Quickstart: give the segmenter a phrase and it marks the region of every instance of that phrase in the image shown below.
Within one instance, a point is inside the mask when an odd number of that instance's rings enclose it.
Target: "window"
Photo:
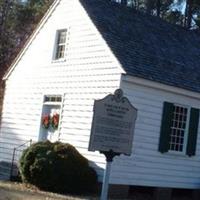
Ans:
[[[169,140],[170,147],[169,149],[173,151],[177,151],[182,152],[185,148],[185,141],[188,139],[186,138],[187,132],[186,134],[187,129],[187,125],[189,121],[188,121],[190,113],[189,112],[188,108],[176,105],[174,105],[173,109],[173,113],[172,124],[170,134],[170,142]]]
[[[190,156],[195,155],[198,128],[199,118],[199,109],[193,108],[167,102],[164,102],[163,108],[163,112],[161,128],[160,139],[159,147],[159,151],[163,153],[169,151],[185,153]]]
[[[65,54],[66,45],[67,31],[68,30],[59,30],[57,33],[57,39],[56,48],[55,59],[59,59],[64,58]]]
[[[62,99],[61,95],[45,95],[44,99],[44,103],[53,103],[51,102],[56,103],[61,103]]]

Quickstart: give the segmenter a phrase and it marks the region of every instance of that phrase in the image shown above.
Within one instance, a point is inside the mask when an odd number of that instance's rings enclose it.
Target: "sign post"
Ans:
[[[118,156],[120,155],[119,153],[115,153],[111,150],[108,152],[100,152],[103,153],[105,155],[106,159],[106,168],[104,174],[102,189],[101,196],[100,200],[106,200],[108,195],[109,177],[110,177],[111,167],[114,156]]]
[[[133,138],[136,116],[137,118],[137,109],[133,107],[127,98],[123,96],[123,92],[121,89],[117,89],[113,95],[109,95],[104,98],[99,100],[95,100],[94,107],[94,112],[91,132],[89,146],[88,151],[99,151],[105,155],[107,163],[106,164],[106,169],[104,173],[103,188],[102,186],[101,200],[107,200],[107,196],[109,183],[109,178],[111,170],[111,166],[114,156],[119,156],[120,154],[131,155],[132,150]]]

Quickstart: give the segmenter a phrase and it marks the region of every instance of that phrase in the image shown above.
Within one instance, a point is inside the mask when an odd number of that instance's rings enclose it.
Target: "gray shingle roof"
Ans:
[[[127,74],[138,77],[186,89],[193,91],[200,92],[200,34],[193,31],[188,31],[181,27],[170,24],[156,17],[146,15],[132,9],[124,7],[108,0],[80,0],[80,1],[88,13],[90,17],[119,61],[122,65]]]

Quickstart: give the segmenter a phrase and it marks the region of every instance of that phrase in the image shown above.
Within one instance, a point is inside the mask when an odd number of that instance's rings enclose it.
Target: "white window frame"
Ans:
[[[69,30],[68,28],[64,29],[60,29],[56,31],[56,33],[54,45],[53,60],[52,58],[53,62],[61,61],[65,61],[66,57],[66,53],[68,37],[69,33],[68,34]],[[66,33],[66,38],[65,43],[62,43],[63,46],[64,44],[64,56],[60,58],[57,57],[59,45],[58,41],[60,33],[62,32],[65,31]]]
[[[187,117],[185,130],[184,137],[183,150],[181,151],[171,150],[169,149],[168,153],[173,154],[183,155],[186,156],[187,145],[188,141],[189,133],[189,127],[190,117],[191,107],[186,105],[181,104],[173,103],[173,106],[184,107],[182,108],[187,108]]]
[[[45,94],[43,98],[43,105],[62,105],[63,99],[63,95],[53,94]],[[60,97],[61,99],[61,101],[45,101],[45,98],[49,96],[50,97]]]

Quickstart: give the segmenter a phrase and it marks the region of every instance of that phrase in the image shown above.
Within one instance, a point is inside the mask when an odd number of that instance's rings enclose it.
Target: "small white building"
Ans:
[[[0,134],[0,142],[14,148],[30,139],[37,141],[47,139],[53,141],[58,140],[72,144],[85,156],[89,159],[97,172],[101,182],[105,165],[105,158],[97,152],[87,152],[92,120],[94,100],[102,98],[119,88],[123,89],[125,95],[138,110],[138,116],[136,122],[132,154],[130,157],[123,155],[116,157],[113,163],[110,181],[113,184],[194,189],[200,187],[200,129],[198,128],[199,120],[200,94],[200,37],[193,31],[187,31],[180,27],[169,24],[155,17],[145,15],[108,0],[56,0],[8,71],[4,78],[6,85]],[[51,116],[59,114],[59,124],[57,129],[49,128],[45,129],[41,123],[46,114]],[[0,160],[4,160],[6,156],[6,150],[4,155],[0,154]]]

